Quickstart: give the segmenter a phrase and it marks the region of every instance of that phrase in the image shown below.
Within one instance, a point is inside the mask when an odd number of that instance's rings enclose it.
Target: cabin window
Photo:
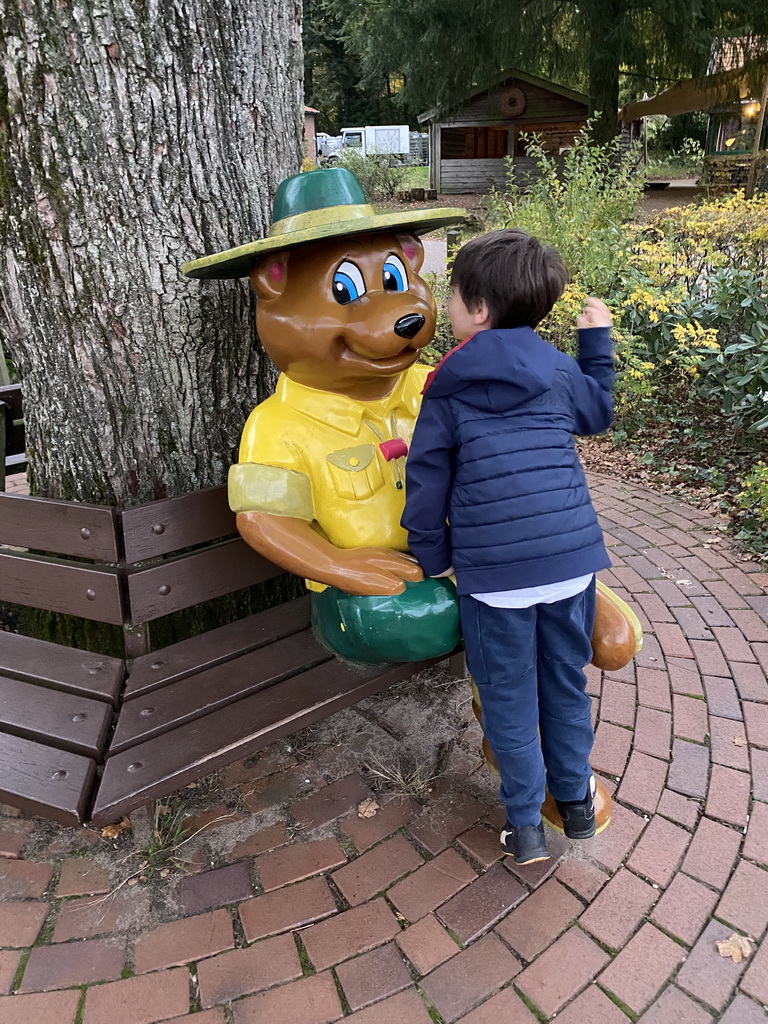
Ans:
[[[441,133],[441,158],[446,159],[502,159],[507,155],[509,132],[507,127],[493,127],[476,126],[472,127],[443,127]]]
[[[541,124],[517,124],[514,152],[515,156],[527,156],[531,134],[537,135],[546,154],[557,157],[573,146],[575,137],[584,125],[584,121],[579,123]]]
[[[752,115],[745,110],[741,117],[737,115],[715,115],[714,129],[711,133],[710,154],[714,155],[723,154],[751,154],[754,144],[756,129],[756,116]],[[766,134],[768,134],[768,121],[763,127],[763,134],[760,148],[766,148]]]

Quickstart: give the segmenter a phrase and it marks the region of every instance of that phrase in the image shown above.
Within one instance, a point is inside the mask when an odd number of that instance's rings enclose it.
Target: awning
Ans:
[[[699,111],[708,112],[719,108],[737,105],[744,100],[754,99],[761,95],[763,79],[768,70],[768,66],[765,61],[758,61],[732,70],[681,82],[655,97],[629,104],[619,112],[619,121],[630,122],[655,113],[671,116]]]

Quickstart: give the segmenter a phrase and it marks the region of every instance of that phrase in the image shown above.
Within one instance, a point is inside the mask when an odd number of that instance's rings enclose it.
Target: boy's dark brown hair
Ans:
[[[501,229],[479,236],[462,246],[455,255],[450,284],[458,289],[463,302],[469,311],[475,311],[482,299],[487,304],[493,328],[536,327],[550,311],[563,292],[569,278],[558,251],[520,229]]]

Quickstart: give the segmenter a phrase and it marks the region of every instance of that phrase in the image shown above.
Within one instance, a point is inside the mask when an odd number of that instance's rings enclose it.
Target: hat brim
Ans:
[[[247,275],[254,264],[259,258],[272,252],[282,251],[328,238],[390,230],[406,229],[414,234],[423,234],[441,227],[463,222],[467,218],[466,210],[459,208],[438,208],[433,210],[406,211],[382,214],[326,224],[267,237],[244,245],[186,263],[182,268],[182,272],[189,277],[200,279],[233,279]]]

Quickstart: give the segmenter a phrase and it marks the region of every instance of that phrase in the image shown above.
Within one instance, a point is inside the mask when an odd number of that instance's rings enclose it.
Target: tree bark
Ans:
[[[0,329],[23,382],[32,492],[47,496],[128,506],[222,482],[233,458],[246,414],[270,390],[273,371],[255,336],[251,295],[244,282],[200,283],[183,279],[179,267],[185,260],[247,242],[267,231],[274,187],[300,167],[302,119],[301,0],[100,0],[4,0],[0,15]]]
[[[619,84],[621,24],[624,16],[620,0],[611,0],[603,4],[593,4],[588,8],[590,17],[588,59],[590,114],[596,118],[592,135],[597,144],[609,142],[618,134]]]

